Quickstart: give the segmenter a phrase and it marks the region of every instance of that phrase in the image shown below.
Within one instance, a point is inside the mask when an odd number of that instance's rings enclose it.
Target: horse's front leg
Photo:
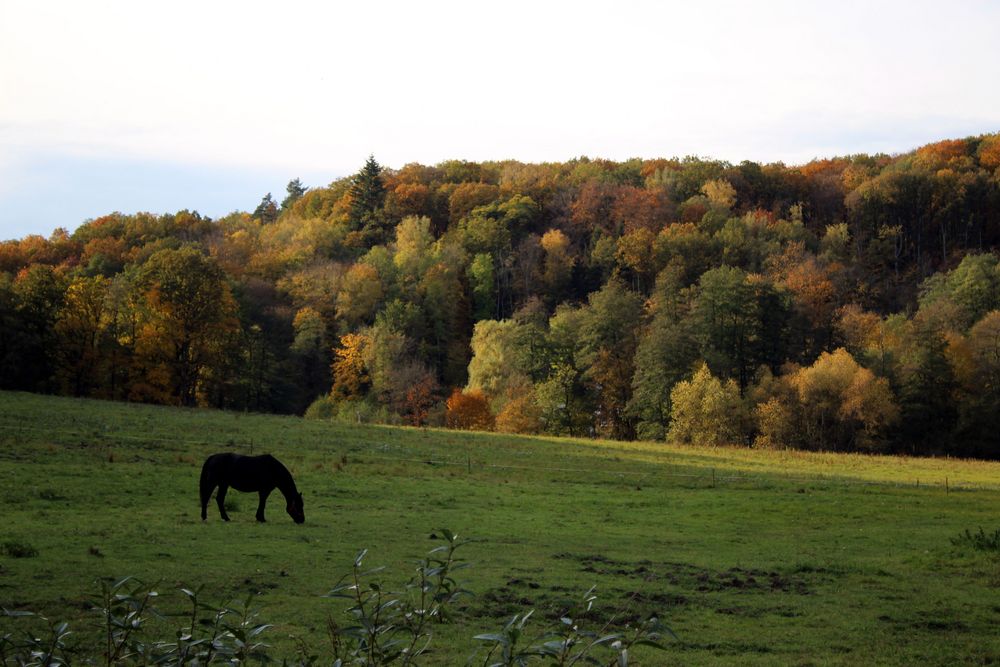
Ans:
[[[224,505],[225,497],[229,486],[220,484],[216,499],[221,517],[224,521],[229,521],[230,519],[226,512]]]
[[[265,522],[265,517],[264,512],[267,499],[271,491],[270,489],[266,490],[261,490],[259,493],[259,504],[256,515],[257,522]]]

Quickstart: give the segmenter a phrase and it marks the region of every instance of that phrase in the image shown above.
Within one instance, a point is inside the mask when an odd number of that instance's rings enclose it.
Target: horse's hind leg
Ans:
[[[201,517],[204,522],[207,518],[207,507],[211,498],[211,494],[215,487],[210,487],[206,488],[206,484],[202,484],[200,491],[201,511]]]
[[[271,491],[270,490],[264,491],[263,490],[259,492],[259,504],[256,515],[257,522],[265,522],[265,517],[264,512],[267,499]]]
[[[226,485],[220,484],[216,499],[217,504],[220,512],[221,518],[225,521],[229,521],[230,519],[226,512],[224,505],[225,497],[229,487]]]
[[[201,507],[201,517],[203,521],[207,519],[207,506],[211,498],[211,494],[215,487],[215,484],[209,471],[209,461],[206,461],[202,468],[199,482],[199,486]]]

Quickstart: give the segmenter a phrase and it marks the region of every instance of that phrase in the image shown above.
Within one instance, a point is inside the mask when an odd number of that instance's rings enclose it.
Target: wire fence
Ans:
[[[663,479],[686,480],[692,482],[703,482],[702,486],[715,486],[719,484],[744,484],[765,486],[777,483],[885,487],[908,487],[954,491],[1000,491],[1000,483],[969,482],[941,475],[909,480],[869,480],[841,475],[799,475],[775,471],[759,474],[735,474],[726,467],[698,467],[697,472],[680,472],[669,469],[677,464],[667,462],[646,464],[651,470],[614,469],[597,466],[586,468],[530,464],[498,463],[473,458],[470,452],[463,457],[411,456],[417,447],[383,444],[370,446],[352,445],[348,450],[351,454],[375,461],[415,464],[437,467],[465,468],[470,475],[475,470],[511,471],[587,475],[599,474],[634,479],[640,484],[648,480]],[[253,438],[240,438],[222,437],[215,440],[209,438],[187,439],[174,436],[160,436],[152,434],[131,435],[102,428],[80,429],[75,430],[22,425],[3,424],[1,433],[6,436],[26,441],[25,432],[42,433],[49,437],[63,437],[74,440],[99,439],[101,445],[111,445],[116,441],[127,441],[192,446],[225,446],[242,450],[252,454],[255,447]],[[526,456],[530,453],[507,452]]]

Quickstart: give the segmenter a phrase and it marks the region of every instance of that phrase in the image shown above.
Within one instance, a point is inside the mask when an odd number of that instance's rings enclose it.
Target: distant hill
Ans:
[[[265,196],[253,211],[213,220],[188,211],[165,215],[111,213],[67,232],[0,243],[0,388],[169,404],[299,413],[335,418],[549,433],[822,449],[1000,456],[1000,345],[1000,276],[995,249],[1000,241],[1000,134],[932,143],[905,155],[855,155],[794,166],[688,158],[617,162],[581,158],[563,163],[463,162],[384,168],[372,157],[353,177],[312,189],[293,179],[284,197]]]

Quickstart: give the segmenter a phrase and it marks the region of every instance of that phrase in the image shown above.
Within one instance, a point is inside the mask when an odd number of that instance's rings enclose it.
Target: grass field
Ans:
[[[536,609],[538,633],[574,598],[596,585],[599,615],[623,619],[657,613],[678,636],[666,653],[641,654],[641,664],[876,664],[915,665],[996,664],[1000,658],[1000,555],[951,543],[963,530],[1000,529],[1000,464],[970,461],[670,447],[662,444],[539,438],[323,423],[295,418],[188,410],[0,393],[0,542],[31,546],[34,557],[0,556],[0,605],[69,620],[82,647],[96,637],[98,620],[90,605],[99,578],[131,575],[157,585],[162,610],[179,615],[186,608],[178,587],[205,585],[203,596],[221,602],[253,595],[263,619],[276,625],[263,636],[279,655],[291,655],[298,640],[323,650],[328,617],[342,619],[343,603],[322,597],[348,570],[358,550],[369,547],[368,563],[388,566],[384,578],[400,586],[443,526],[476,540],[463,554],[473,565],[460,576],[475,595],[455,622],[435,629],[434,652],[424,664],[463,665],[478,647],[472,635],[498,630],[514,612]],[[274,493],[264,525],[255,523],[256,496],[231,492],[233,521],[224,524],[213,506],[206,523],[199,516],[197,485],[201,462],[211,452],[273,453],[291,469],[306,501],[306,524],[296,526],[284,513],[280,494]],[[181,624],[178,615],[162,620],[165,635]],[[0,620],[8,630],[24,619]]]

